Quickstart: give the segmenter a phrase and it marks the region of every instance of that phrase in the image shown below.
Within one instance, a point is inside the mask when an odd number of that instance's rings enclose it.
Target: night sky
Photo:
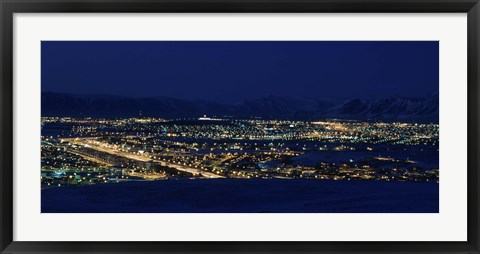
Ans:
[[[132,42],[57,42],[45,41],[41,43],[42,51],[42,91],[48,91],[78,94],[106,94],[142,97],[163,96],[187,99],[200,99],[213,100],[224,103],[239,103],[245,100],[259,98],[270,94],[282,96],[297,96],[309,98],[372,98],[396,96],[413,97],[423,97],[438,92],[439,72],[438,42],[308,42],[304,41],[288,42],[269,41],[265,42],[257,41],[232,42],[224,41],[200,41],[182,42],[168,41],[148,42],[144,41]]]

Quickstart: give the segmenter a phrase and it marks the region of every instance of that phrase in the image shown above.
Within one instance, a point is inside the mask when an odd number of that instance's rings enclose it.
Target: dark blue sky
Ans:
[[[164,96],[188,99],[204,99],[235,103],[272,94],[282,96],[298,96],[312,98],[330,97],[341,98],[369,98],[395,96],[420,97],[427,96],[438,91],[438,42],[309,42],[247,41],[243,42],[207,41],[177,42],[173,41],[153,42],[138,41],[134,42],[44,42],[42,44],[42,91],[65,92],[79,94],[113,94],[139,97],[148,96]]]

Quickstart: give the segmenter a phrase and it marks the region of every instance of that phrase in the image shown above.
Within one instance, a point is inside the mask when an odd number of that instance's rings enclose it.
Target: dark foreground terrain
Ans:
[[[149,182],[128,182],[75,187],[55,188],[42,190],[42,213],[195,213],[375,213],[439,213],[439,183],[394,182],[372,181],[336,181],[293,179],[286,180],[272,179],[259,180],[221,179],[210,180],[202,179],[193,180],[168,180]]]

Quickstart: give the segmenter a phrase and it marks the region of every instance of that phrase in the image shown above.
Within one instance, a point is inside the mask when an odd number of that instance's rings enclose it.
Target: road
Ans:
[[[79,156],[87,160],[88,160],[102,164],[109,166],[113,166],[112,165],[106,162],[95,158],[84,154],[79,153],[71,149],[69,149],[65,150],[69,153]]]
[[[189,167],[182,165],[171,163],[158,160],[152,160],[150,157],[146,156],[129,153],[124,151],[118,150],[106,143],[99,143],[93,138],[89,139],[83,138],[70,138],[68,139],[64,139],[61,141],[81,146],[85,146],[92,149],[103,152],[127,158],[133,160],[145,162],[151,161],[157,163],[158,163],[162,166],[167,166],[173,168],[177,170],[194,174],[200,174],[207,178],[225,178],[224,176],[218,175],[211,172],[207,172],[196,168]]]

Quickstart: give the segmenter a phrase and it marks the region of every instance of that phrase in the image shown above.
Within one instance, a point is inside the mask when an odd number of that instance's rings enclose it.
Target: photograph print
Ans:
[[[41,41],[41,213],[439,213],[439,41]]]

